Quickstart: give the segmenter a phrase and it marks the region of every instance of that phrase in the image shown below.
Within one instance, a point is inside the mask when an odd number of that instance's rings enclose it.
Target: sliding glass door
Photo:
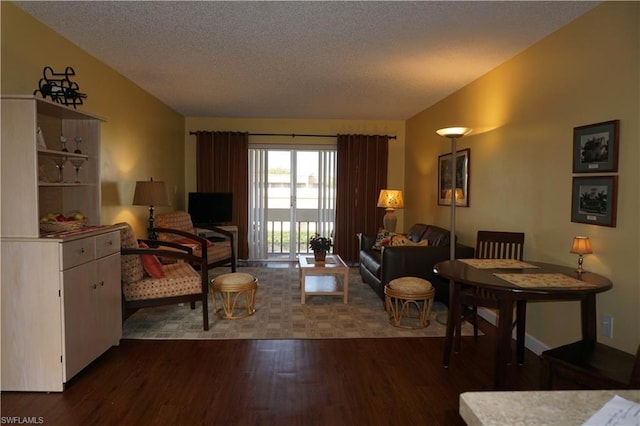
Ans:
[[[286,259],[295,259],[297,254],[309,252],[308,241],[315,232],[325,236],[332,236],[335,216],[335,179],[336,157],[335,149],[317,148],[306,149],[266,148],[249,148],[249,180],[250,184],[249,203],[249,259],[281,258]]]

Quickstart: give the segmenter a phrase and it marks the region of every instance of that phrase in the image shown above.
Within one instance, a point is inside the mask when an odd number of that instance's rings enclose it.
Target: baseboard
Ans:
[[[533,352],[537,355],[539,355],[546,350],[550,349],[550,347],[534,337],[527,333],[525,333],[525,347]],[[486,308],[478,307],[478,314],[484,319],[493,325],[497,327],[497,317],[496,312],[490,309]],[[512,335],[514,341],[516,338],[516,333],[515,328]]]

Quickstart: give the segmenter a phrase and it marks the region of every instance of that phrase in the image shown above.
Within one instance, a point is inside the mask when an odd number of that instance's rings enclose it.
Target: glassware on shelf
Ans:
[[[62,134],[61,133],[60,139],[61,147],[61,151],[64,152],[68,152],[68,150],[66,147],[67,138]]]
[[[70,160],[75,169],[76,177],[75,183],[81,183],[79,179],[79,173],[82,166],[84,162],[84,159],[73,158]]]
[[[63,182],[63,175],[64,165],[67,161],[67,157],[65,156],[61,156],[63,157],[57,157],[53,159],[54,162],[58,171],[59,176],[58,178],[58,182],[61,183]]]
[[[76,136],[74,139],[74,140],[76,143],[76,148],[74,151],[74,153],[78,154],[82,154],[82,152],[80,149],[80,143],[82,142],[82,138],[80,136]],[[75,167],[75,162],[74,165]]]

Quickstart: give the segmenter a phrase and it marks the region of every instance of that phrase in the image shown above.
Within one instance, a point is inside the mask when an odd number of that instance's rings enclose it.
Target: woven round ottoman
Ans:
[[[386,285],[384,290],[385,294],[385,309],[389,315],[390,323],[396,327],[409,328],[426,328],[429,324],[429,318],[435,294],[435,290],[429,281],[415,277],[402,277],[393,280]]]
[[[222,319],[238,319],[247,317],[251,315],[255,312],[254,304],[255,300],[255,296],[258,286],[258,279],[250,274],[234,272],[215,277],[211,282],[212,296],[214,307],[214,312]],[[218,310],[216,302],[219,298],[222,307]]]

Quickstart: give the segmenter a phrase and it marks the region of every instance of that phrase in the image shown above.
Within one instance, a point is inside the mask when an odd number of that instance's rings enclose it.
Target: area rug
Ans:
[[[254,315],[243,319],[231,320],[221,320],[213,312],[213,304],[209,304],[210,330],[204,331],[202,325],[202,313],[200,303],[194,311],[186,304],[141,309],[124,322],[123,338],[130,339],[311,339],[356,338],[427,337],[445,336],[445,326],[436,321],[436,315],[446,314],[446,306],[436,302],[431,312],[430,325],[423,329],[407,329],[395,327],[390,324],[381,299],[361,278],[357,268],[350,268],[348,304],[344,304],[341,296],[314,295],[307,296],[305,305],[300,304],[299,268],[273,268],[239,267],[237,271],[252,274],[258,278],[259,286],[256,296],[256,311]],[[211,277],[228,272],[228,268],[218,268],[211,271]],[[467,324],[463,325],[463,335],[472,335],[472,328]]]

